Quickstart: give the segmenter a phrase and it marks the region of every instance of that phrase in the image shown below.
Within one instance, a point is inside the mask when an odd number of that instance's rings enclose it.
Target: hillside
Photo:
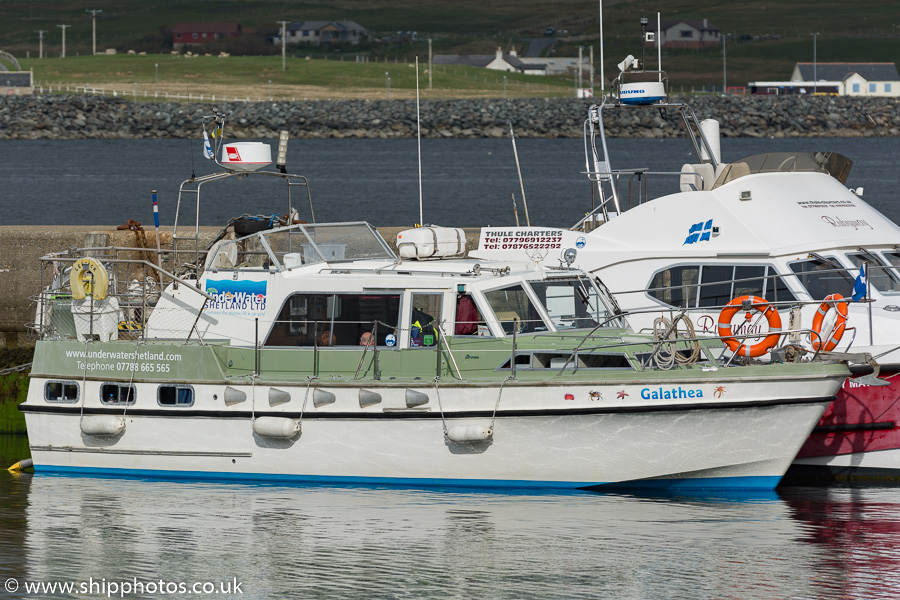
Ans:
[[[158,0],[151,4],[122,0],[103,0],[89,5],[71,0],[6,0],[0,27],[0,48],[22,59],[38,57],[38,30],[44,30],[44,56],[59,56],[61,48],[61,24],[66,24],[67,57],[90,55],[92,44],[92,17],[85,9],[104,11],[96,15],[97,49],[115,48],[120,53],[132,50],[158,54],[170,51],[172,24],[180,22],[235,21],[243,27],[245,40],[231,52],[256,55],[281,52],[266,41],[266,36],[278,32],[278,20],[354,20],[370,30],[377,40],[363,48],[343,48],[338,52],[291,48],[291,55],[367,56],[371,61],[412,61],[414,56],[427,57],[427,38],[432,38],[434,53],[491,53],[498,45],[526,50],[530,38],[539,37],[547,26],[556,28],[551,54],[574,57],[578,45],[593,45],[599,72],[599,24],[597,0],[453,0],[312,0],[301,2],[286,0]],[[768,0],[724,2],[714,0],[668,1],[607,0],[604,4],[605,67],[610,73],[625,54],[638,52],[639,16],[655,19],[658,10],[664,19],[706,19],[726,32],[727,74],[729,85],[741,85],[750,80],[787,78],[795,62],[813,60],[812,32],[817,32],[817,61],[895,61],[900,52],[900,3],[866,0],[851,3],[835,0],[779,2]],[[724,71],[720,46],[696,51],[665,51],[663,61],[674,88],[721,85]],[[399,43],[390,39],[398,31],[416,31],[420,41]]]

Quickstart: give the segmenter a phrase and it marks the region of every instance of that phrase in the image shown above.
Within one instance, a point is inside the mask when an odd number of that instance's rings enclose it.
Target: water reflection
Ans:
[[[814,566],[816,571],[834,573],[834,577],[825,583],[833,597],[872,598],[896,597],[896,590],[900,588],[900,489],[893,487],[872,488],[831,487],[827,488],[788,488],[782,493],[792,518],[803,525],[798,540],[819,549],[819,564]]]
[[[510,494],[473,491],[345,487],[296,487],[56,476],[13,476],[0,471],[0,577],[30,581],[140,581],[240,583],[242,594],[190,596],[194,597],[289,598],[347,597],[482,598],[812,598],[825,597],[892,598],[900,585],[900,488],[787,488],[774,493],[659,496],[585,493]],[[2,454],[22,455],[20,443]],[[60,598],[72,595],[43,593],[39,597]],[[161,596],[147,593],[125,595],[131,598]]]
[[[725,597],[760,598],[819,595],[822,578],[843,584],[841,565],[827,560],[818,542],[808,543],[809,527],[790,504],[772,494],[766,497],[666,497],[581,494],[514,495],[476,492],[338,487],[286,487],[45,476],[34,476],[27,484],[20,577],[36,580],[140,580],[242,582],[243,598],[358,596],[377,597],[595,598]]]

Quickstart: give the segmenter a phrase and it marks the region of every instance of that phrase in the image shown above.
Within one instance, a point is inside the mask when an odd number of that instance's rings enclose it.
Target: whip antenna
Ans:
[[[418,161],[419,204],[419,224],[424,226],[423,213],[422,173],[421,144],[421,136],[419,98],[419,77],[418,58],[417,55],[415,60],[416,80],[416,99],[417,121],[417,139]]]

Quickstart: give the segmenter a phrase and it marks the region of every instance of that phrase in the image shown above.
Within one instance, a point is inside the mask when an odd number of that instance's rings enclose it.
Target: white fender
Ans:
[[[294,437],[300,431],[300,427],[299,423],[292,419],[283,417],[277,417],[263,416],[254,420],[253,425],[253,431],[258,435],[268,437],[286,439]]]

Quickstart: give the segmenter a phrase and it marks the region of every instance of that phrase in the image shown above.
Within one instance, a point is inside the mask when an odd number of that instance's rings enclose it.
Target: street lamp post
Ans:
[[[155,66],[155,97],[158,97],[158,63],[155,63],[154,68]]]
[[[386,81],[386,99],[390,101],[390,79],[389,72],[385,71]]]

